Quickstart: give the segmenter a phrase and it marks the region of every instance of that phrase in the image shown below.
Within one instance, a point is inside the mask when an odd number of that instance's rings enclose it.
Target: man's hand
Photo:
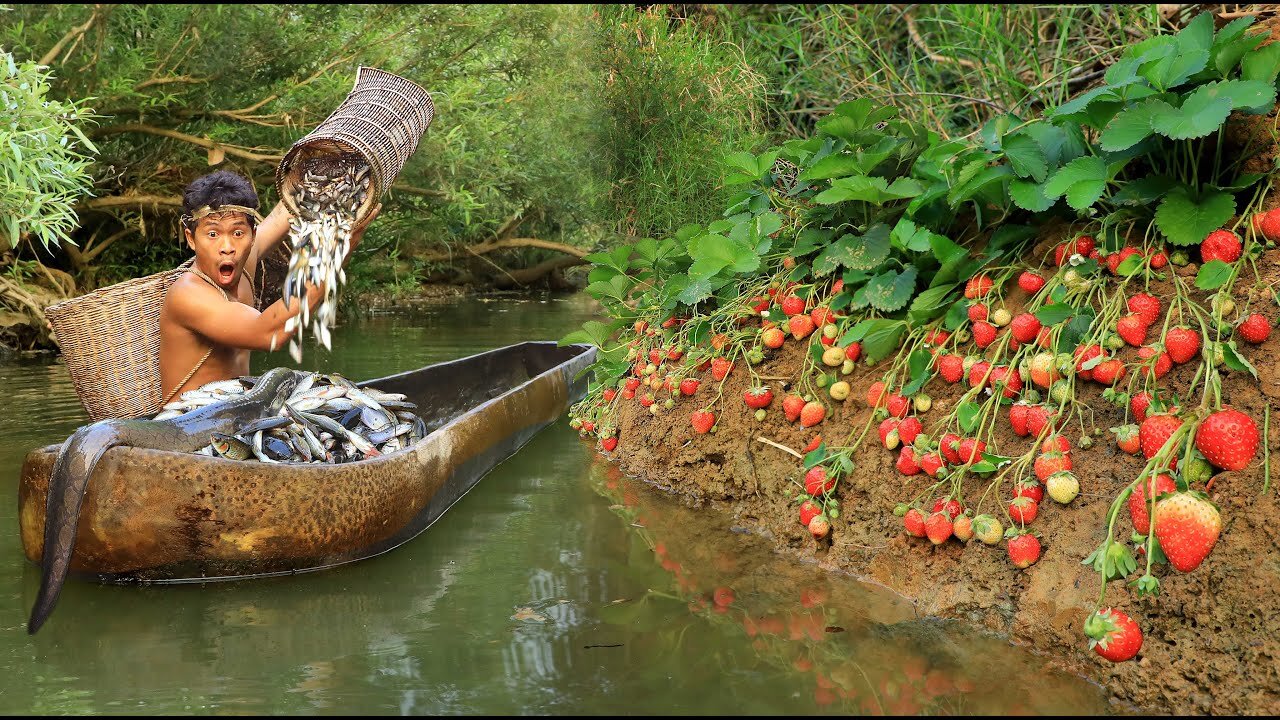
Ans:
[[[348,255],[356,249],[360,243],[364,233],[368,226],[378,215],[382,207],[380,202],[353,230],[350,239],[350,251]]]

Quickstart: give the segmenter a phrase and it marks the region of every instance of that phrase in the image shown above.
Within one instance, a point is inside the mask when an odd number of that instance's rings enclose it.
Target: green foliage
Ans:
[[[67,241],[77,222],[74,204],[91,190],[91,178],[86,170],[91,158],[83,151],[94,152],[95,148],[77,125],[90,117],[81,104],[49,99],[49,73],[31,60],[17,64],[12,55],[0,48],[0,103],[4,119],[0,121],[0,209],[0,251],[8,250],[26,239],[38,240],[45,249]]]

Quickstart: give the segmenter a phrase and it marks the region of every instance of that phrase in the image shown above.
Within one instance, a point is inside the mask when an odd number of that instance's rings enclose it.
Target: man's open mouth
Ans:
[[[223,261],[218,266],[219,281],[222,283],[229,283],[232,279],[234,275],[236,267],[235,263],[232,261]]]

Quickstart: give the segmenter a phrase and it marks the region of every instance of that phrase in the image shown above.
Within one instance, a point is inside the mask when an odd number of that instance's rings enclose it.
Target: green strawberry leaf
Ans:
[[[829,188],[813,198],[814,202],[827,205],[850,201],[863,201],[878,205],[892,200],[911,198],[924,192],[923,186],[916,180],[900,176],[891,185],[884,177],[859,175],[834,180]]]
[[[1022,178],[1032,177],[1036,182],[1043,182],[1047,176],[1048,168],[1044,150],[1034,138],[1025,134],[1013,134],[1003,138],[1003,151],[1014,171]]]
[[[1231,369],[1240,372],[1248,371],[1255,380],[1259,377],[1256,368],[1245,358],[1238,352],[1236,341],[1233,340],[1222,344],[1224,364]]]
[[[1196,287],[1203,290],[1215,290],[1223,286],[1233,275],[1233,266],[1217,259],[1207,262],[1199,269],[1195,282]]]
[[[891,248],[889,228],[883,224],[876,224],[862,236],[847,234],[826,247],[813,262],[813,269],[816,276],[821,277],[831,273],[841,266],[855,270],[870,271],[880,266],[889,256]]]
[[[968,318],[968,308],[970,304],[968,301],[957,300],[948,311],[944,319],[944,327],[949,331],[954,331],[966,322]]]
[[[907,323],[897,320],[877,319],[864,322],[872,323],[863,339],[862,344],[864,354],[870,362],[874,363],[896,352],[901,343],[902,336],[907,331]]]
[[[1104,151],[1113,152],[1125,150],[1147,138],[1154,132],[1153,121],[1158,114],[1169,112],[1177,112],[1177,110],[1164,101],[1152,98],[1119,112],[1106,127],[1100,138],[1100,145]]]
[[[1137,566],[1136,560],[1125,544],[1115,542],[1108,538],[1099,547],[1083,560],[1082,564],[1091,566],[1098,572],[1104,576],[1104,582],[1124,578],[1136,570]]]
[[[1213,87],[1206,85],[1199,88],[1187,97],[1179,109],[1170,108],[1152,117],[1152,127],[1156,132],[1168,138],[1178,140],[1204,137],[1216,131],[1226,120],[1232,109],[1232,101],[1230,97],[1221,96]]]
[[[1280,44],[1272,43],[1264,47],[1259,48],[1245,55],[1241,64],[1241,79],[1247,81],[1258,81],[1270,84],[1274,84],[1280,71]]]
[[[1118,264],[1116,270],[1116,274],[1120,276],[1129,277],[1137,275],[1145,261],[1145,257],[1135,254],[1127,257]]]
[[[944,308],[948,307],[948,299],[954,288],[947,286],[940,286],[926,290],[920,294],[912,301],[909,312],[909,319],[912,324],[918,326],[926,323],[941,314]]]
[[[1075,159],[1058,169],[1044,186],[1044,193],[1045,197],[1057,199],[1077,185],[1086,186],[1090,188],[1097,187],[1099,197],[1107,179],[1107,167],[1105,161],[1099,157],[1089,156],[1084,156]]]
[[[1056,325],[1072,317],[1073,315],[1073,308],[1065,303],[1056,303],[1044,307],[1034,314],[1043,326],[1051,326]]]
[[[1011,198],[1018,207],[1033,212],[1042,212],[1047,210],[1055,204],[1056,198],[1045,197],[1044,185],[1022,179],[1015,179],[1010,183],[1009,192]]]
[[[892,312],[903,308],[911,298],[915,287],[915,283],[918,272],[914,266],[908,265],[902,272],[890,271],[877,276],[869,281],[866,287],[868,301],[873,307],[884,312]]]
[[[960,405],[957,409],[957,416],[960,427],[964,433],[968,434],[976,431],[980,416],[980,406],[972,401],[968,401]]]
[[[821,443],[819,447],[805,455],[804,460],[804,468],[807,470],[822,463],[826,459],[828,454],[825,443]]]
[[[1214,192],[1205,194],[1199,201],[1192,200],[1185,189],[1178,188],[1168,194],[1161,203],[1155,215],[1156,225],[1172,244],[1180,246],[1198,245],[1212,231],[1221,227],[1235,214],[1235,199],[1230,193]]]

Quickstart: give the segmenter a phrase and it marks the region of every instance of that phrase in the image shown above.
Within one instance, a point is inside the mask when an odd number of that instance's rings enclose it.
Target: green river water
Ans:
[[[425,533],[389,554],[328,571],[274,579],[166,587],[103,586],[70,579],[50,622],[33,638],[24,629],[40,576],[21,551],[16,514],[17,479],[27,450],[62,440],[85,420],[63,364],[44,358],[0,363],[0,384],[6,397],[0,417],[0,471],[10,489],[0,496],[0,575],[8,579],[0,596],[0,714],[842,714],[1109,713],[1101,687],[1047,667],[1046,660],[956,623],[917,616],[911,603],[890,593],[772,554],[765,540],[733,528],[726,517],[695,509],[622,475],[562,422],[550,427],[493,471]],[[589,308],[577,299],[530,300],[496,299],[349,320],[333,334],[334,353],[306,345],[303,367],[333,370],[355,379],[377,377],[529,339],[556,339],[589,318]],[[285,352],[254,357],[253,371],[292,363]]]

